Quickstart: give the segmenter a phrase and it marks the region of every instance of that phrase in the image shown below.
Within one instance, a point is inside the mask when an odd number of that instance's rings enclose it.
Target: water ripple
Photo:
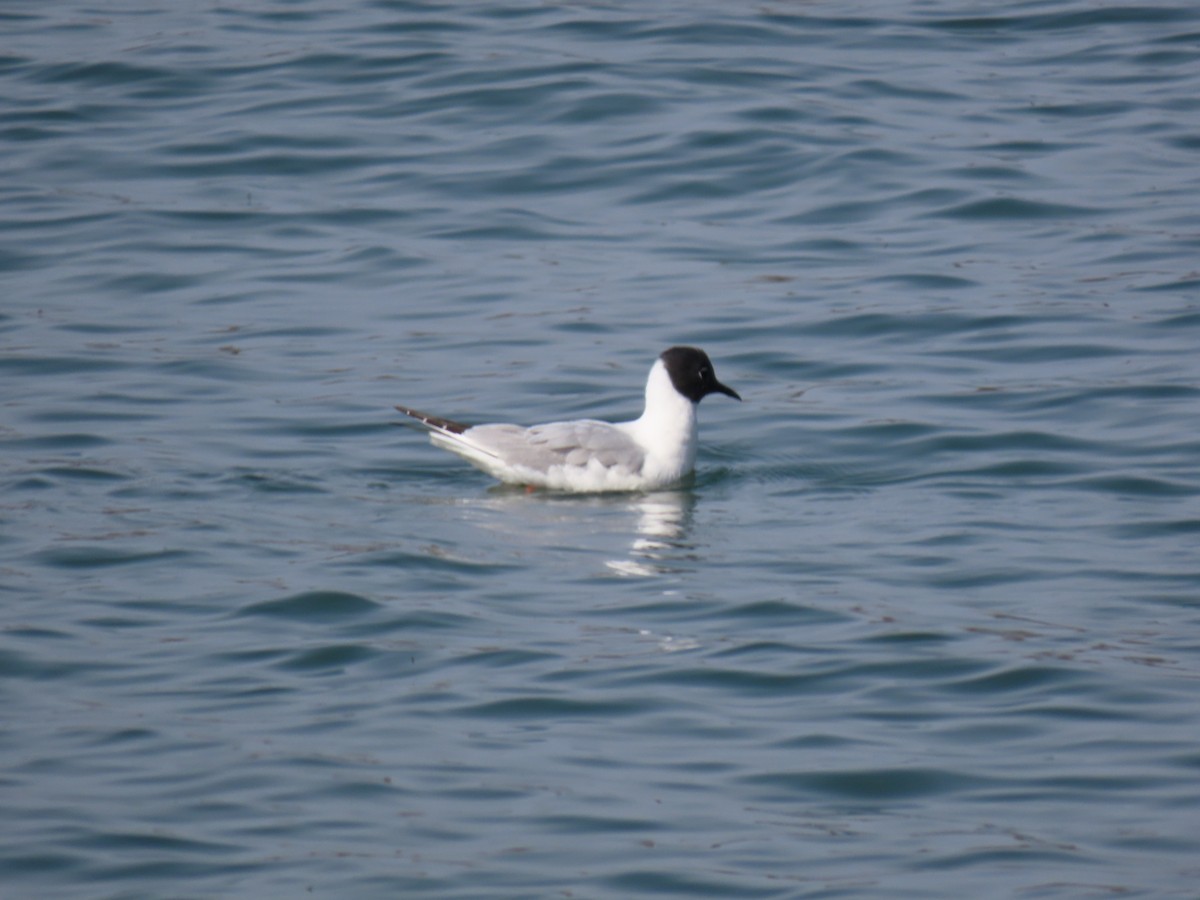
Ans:
[[[298,621],[333,622],[356,618],[378,610],[378,604],[361,596],[333,591],[308,592],[275,600],[259,602],[239,610],[238,614],[242,616],[264,616]]]

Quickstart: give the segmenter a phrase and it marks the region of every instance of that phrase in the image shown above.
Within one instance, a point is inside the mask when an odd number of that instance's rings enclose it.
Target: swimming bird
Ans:
[[[708,394],[721,393],[741,401],[740,394],[717,380],[711,360],[702,349],[677,345],[664,351],[651,367],[646,385],[644,413],[637,419],[615,424],[592,419],[555,422],[525,427],[513,424],[486,424],[471,426],[399,405],[395,408],[427,428],[432,444],[455,453],[502,482],[572,492],[651,491],[676,485],[694,470],[697,442],[696,406]]]

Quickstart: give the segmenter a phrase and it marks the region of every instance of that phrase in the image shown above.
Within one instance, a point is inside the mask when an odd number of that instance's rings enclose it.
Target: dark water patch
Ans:
[[[730,660],[761,658],[770,659],[793,657],[802,652],[802,648],[796,644],[784,642],[780,640],[760,640],[742,643],[734,647],[729,647],[722,649],[713,655],[714,658]]]
[[[240,852],[241,848],[235,844],[203,840],[164,833],[160,831],[150,832],[131,832],[114,830],[91,834],[76,842],[77,846],[93,851],[116,852],[131,850],[152,854],[221,855]]]
[[[634,865],[629,870],[602,878],[600,883],[620,897],[636,896],[691,897],[748,898],[765,898],[779,896],[779,889],[775,884],[760,886],[748,883],[749,879],[736,877],[728,872],[696,871],[665,872],[660,869],[651,867],[641,868]]]
[[[363,228],[383,228],[423,219],[426,211],[409,208],[396,209],[374,205],[355,204],[335,209],[314,211],[311,215],[303,217],[303,221],[309,221],[315,226],[327,228],[335,228],[339,226],[349,226]],[[405,256],[397,253],[391,258],[397,261],[404,261],[414,264],[428,261],[423,259]]]
[[[0,74],[6,75],[15,69],[20,69],[31,61],[31,57],[18,55],[9,51],[0,51]],[[20,13],[2,12],[0,16],[0,21],[17,22],[32,20],[34,17],[30,15],[24,15]]]
[[[1107,25],[1172,24],[1195,21],[1196,17],[1194,11],[1181,7],[1154,5],[1140,6],[1115,6],[1094,8],[1084,11],[1015,12],[1005,15],[965,17],[928,17],[920,20],[920,26],[940,30],[963,32],[984,32],[993,34],[1014,33],[1048,33],[1067,32]]]
[[[305,649],[290,655],[276,664],[278,668],[294,672],[320,674],[340,674],[356,665],[371,660],[377,656],[377,652],[359,644],[340,644]],[[337,616],[326,616],[323,621],[337,620],[346,616],[345,612]]]
[[[1112,526],[1113,534],[1123,540],[1154,540],[1186,535],[1200,534],[1200,517],[1195,518],[1170,518],[1119,523]]]
[[[481,666],[488,668],[504,669],[529,665],[548,663],[559,659],[558,655],[552,653],[511,648],[488,648],[465,654],[457,658],[456,664],[467,666]]]
[[[802,109],[769,102],[764,106],[736,110],[737,118],[759,125],[781,126],[788,125],[796,125],[809,119]]]
[[[45,467],[39,470],[39,475],[48,478],[74,480],[86,482],[109,482],[126,481],[130,479],[130,475],[107,468],[99,467],[94,464],[80,462],[67,465],[55,465]]]
[[[1030,200],[1017,197],[995,197],[951,206],[927,213],[932,216],[970,221],[1023,221],[1036,222],[1055,219],[1075,219],[1102,215],[1104,209]]]
[[[181,564],[195,557],[191,551],[179,550],[132,551],[101,544],[81,544],[47,548],[32,555],[33,559],[50,568],[86,570],[125,566],[135,566],[165,564]]]
[[[626,92],[608,92],[595,94],[578,100],[572,106],[555,117],[555,121],[565,123],[592,123],[635,116],[651,114],[661,108],[661,102],[653,96]]]
[[[706,619],[727,619],[741,621],[748,625],[793,626],[803,627],[808,625],[823,624],[846,621],[846,616],[822,608],[807,606],[787,600],[774,599],[755,601],[734,605],[715,613],[703,613]]]
[[[0,272],[14,272],[19,269],[36,267],[41,258],[38,254],[26,253],[0,248]],[[5,140],[5,134],[0,131],[0,141]]]
[[[841,226],[865,223],[878,218],[883,208],[878,200],[869,201],[843,201],[827,204],[810,209],[803,213],[786,217],[780,220],[779,224],[786,226]]]
[[[686,617],[698,620],[707,619],[713,611],[720,608],[721,602],[708,598],[682,598],[671,596],[664,599],[660,598],[632,602],[621,607],[624,612],[653,620],[664,619],[678,622]],[[606,620],[612,616],[612,610],[606,607],[598,607],[588,611],[587,615]]]
[[[349,328],[330,324],[326,325],[304,324],[296,323],[269,327],[237,327],[236,330],[220,331],[213,335],[214,340],[224,341],[231,337],[245,341],[263,339],[307,339],[313,341],[334,340],[343,335],[353,333]]]
[[[1031,159],[1064,153],[1080,149],[1082,145],[1074,142],[1056,142],[1034,139],[1000,141],[969,147],[972,152],[997,155],[1003,158]]]
[[[487,787],[481,785],[445,791],[445,796],[455,800],[469,802],[511,802],[519,800],[525,796],[526,792],[523,788],[515,787],[511,788]]]
[[[952,290],[973,288],[978,286],[978,282],[968,279],[934,273],[915,273],[913,274],[899,274],[887,275],[874,279],[875,283],[893,284],[918,290]]]
[[[1037,181],[1038,177],[1025,169],[1015,166],[1005,166],[994,164],[974,164],[953,170],[947,174],[960,177],[968,181],[997,182]]]
[[[726,21],[702,22],[645,27],[639,36],[643,39],[656,43],[701,47],[712,44],[729,45],[790,44],[789,37],[776,29],[757,24],[741,23]]]
[[[1098,101],[1086,103],[1040,104],[1018,107],[1018,111],[1025,114],[1066,118],[1116,117],[1135,109],[1133,105],[1125,102]]]
[[[310,134],[303,137],[285,134],[245,134],[234,140],[232,134],[221,138],[191,136],[161,149],[160,154],[165,156],[198,157],[214,156],[251,149],[259,150],[334,151],[345,150],[355,143],[344,136]],[[192,210],[180,214],[162,210],[159,214],[166,217],[179,216],[191,218]]]
[[[629,196],[626,202],[637,205],[665,204],[692,201],[698,202],[729,197],[736,195],[736,188],[730,185],[726,185],[710,180],[683,176],[648,190],[639,191]]]
[[[1034,740],[1045,734],[1045,728],[1028,722],[1017,720],[1014,716],[1001,720],[957,722],[948,722],[937,730],[939,739],[971,748],[982,746],[997,746],[1007,743],[1015,743]]]
[[[577,16],[553,22],[543,26],[543,31],[552,36],[560,35],[586,41],[615,41],[623,43],[642,37],[642,33],[650,19],[642,17],[600,18],[581,13]]]
[[[1170,332],[1175,332],[1181,329],[1188,329],[1200,327],[1200,311],[1191,311],[1165,317],[1153,323],[1152,327]]]
[[[293,699],[299,689],[294,687],[235,684],[227,685],[213,684],[209,692],[210,702],[194,709],[195,714],[208,714],[218,716],[228,716],[252,710],[269,709],[277,709],[279,705]],[[241,783],[228,785],[234,790],[257,786],[254,779],[235,779]]]
[[[872,146],[870,147],[856,147],[845,150],[836,149],[830,159],[819,161],[817,170],[830,172],[862,170],[867,171],[879,170],[892,171],[919,165],[919,158],[908,152],[895,148]],[[944,188],[921,191],[918,196],[941,198],[960,196],[957,192],[948,191]]]
[[[256,647],[250,648],[218,652],[213,655],[213,664],[225,669],[244,666],[255,667],[265,663],[271,663],[286,656],[288,650],[272,647]]]
[[[505,69],[502,78],[497,78],[495,68],[488,66],[432,67],[413,81],[413,86],[422,92],[422,99],[434,98],[443,93],[448,97],[460,96],[445,89],[465,87],[499,87],[503,83],[510,87],[535,91],[543,89],[547,98],[559,93],[587,94],[589,88],[595,87],[594,74],[603,71],[603,66],[587,57],[578,59],[538,61],[520,60]],[[426,146],[427,135],[421,135],[415,146]]]
[[[918,871],[928,870],[939,872],[974,869],[1007,868],[1044,864],[1048,866],[1078,864],[1081,860],[1091,862],[1082,848],[1071,844],[1049,844],[1023,832],[1010,834],[1011,846],[997,846],[1004,839],[998,835],[993,835],[985,841],[990,845],[984,848],[968,849],[957,848],[951,853],[928,852],[912,859],[909,864],[912,869]],[[1076,883],[1061,881],[1047,885],[1034,885],[1023,888],[1019,895],[1023,897],[1100,897],[1123,896],[1132,892],[1128,886],[1115,884]]]
[[[188,274],[157,272],[137,272],[97,278],[97,289],[118,294],[128,294],[142,296],[180,292],[194,288],[202,283],[203,276],[199,274]]]
[[[78,659],[73,655],[69,658],[59,658],[46,654],[39,654],[16,648],[0,648],[0,679],[20,679],[38,683],[43,682],[95,677],[102,673],[115,671],[119,666],[115,663]],[[0,635],[0,639],[10,642],[15,635]]]
[[[129,362],[108,357],[90,356],[58,356],[49,354],[31,355],[26,356],[13,353],[0,354],[0,373],[6,373],[13,377],[39,376],[43,377],[69,375],[92,376],[128,368]]]
[[[87,880],[94,883],[118,883],[127,882],[140,885],[154,884],[160,881],[164,885],[176,885],[182,882],[199,885],[203,885],[211,880],[235,878],[258,869],[259,865],[239,863],[231,859],[223,859],[218,870],[214,868],[212,860],[170,859],[146,860],[134,862],[127,862],[116,856],[89,865]],[[202,856],[207,855],[200,848],[204,845],[197,841],[197,850],[190,855]],[[227,851],[231,856],[238,851],[235,847]],[[182,854],[188,851],[182,847],[177,853]]]
[[[1110,795],[1155,791],[1172,785],[1171,779],[1155,776],[1137,776],[1131,777],[1115,773],[1106,773],[1098,775],[1086,775],[1076,774],[1039,776],[1035,774],[1027,779],[1027,787],[1041,791],[1044,798],[1063,797],[1085,798],[1092,802],[1097,802],[1102,798],[1112,799]]]
[[[1136,290],[1147,292],[1193,292],[1200,288],[1200,276],[1190,275],[1183,278],[1161,281],[1137,287]],[[1195,316],[1180,317],[1189,327],[1194,323],[1190,320]]]
[[[892,476],[878,476],[850,472],[844,467],[807,457],[772,459],[751,462],[743,455],[743,462],[735,467],[728,467],[719,480],[723,481],[747,479],[766,484],[778,485],[782,496],[800,495],[819,490],[853,490],[858,477],[860,487],[881,477],[887,480]],[[697,478],[697,487],[703,488],[710,483],[716,483],[707,471]],[[799,486],[796,479],[805,479]]]
[[[837,734],[811,732],[800,735],[789,736],[779,741],[779,747],[791,751],[805,751],[844,750],[848,751],[855,747],[872,746],[870,741],[853,737],[843,734]]]
[[[1170,81],[1174,76],[1163,71],[1175,67],[1184,67],[1195,62],[1196,56],[1194,51],[1170,49],[1158,49],[1132,55],[1131,62],[1152,72],[1156,70],[1162,74],[1146,76],[1148,80],[1161,81]],[[1193,34],[1192,42],[1194,45],[1196,38]],[[1161,43],[1168,44],[1165,40]]]
[[[995,463],[968,468],[942,469],[927,473],[919,478],[940,481],[952,481],[965,478],[973,481],[1025,483],[1036,481],[1057,486],[1064,477],[1075,476],[1091,467],[1082,464],[1040,459],[1021,459]]]
[[[681,84],[696,85],[702,87],[769,91],[794,84],[794,74],[790,72],[783,72],[757,68],[751,64],[731,66],[692,65],[678,70],[677,75]]]
[[[584,721],[610,719],[638,715],[656,709],[659,703],[646,699],[621,699],[589,700],[575,699],[564,696],[527,696],[464,706],[455,711],[457,715],[478,718],[523,721]]]
[[[943,683],[950,679],[956,679],[990,668],[987,664],[974,660],[936,655],[916,658],[907,655],[892,661],[862,663],[846,669],[839,674],[847,678],[874,685],[885,691],[893,686],[916,681]],[[877,637],[870,639],[870,645],[891,646],[894,642],[886,640],[890,632],[880,644]]]
[[[524,224],[510,223],[501,225],[482,225],[444,230],[439,230],[429,236],[445,240],[490,241],[494,240],[532,242],[557,241],[565,239],[566,235],[556,234]]]
[[[780,673],[710,665],[702,668],[680,666],[668,671],[640,674],[629,679],[630,684],[649,683],[660,686],[673,686],[677,688],[696,688],[749,697],[770,696],[799,696],[818,693],[828,689],[829,685],[846,677],[843,671],[807,673]],[[789,648],[789,654],[796,654],[795,648]]]
[[[0,862],[10,875],[14,886],[24,883],[36,884],[48,881],[38,876],[55,876],[47,883],[54,884],[59,878],[78,878],[85,881],[90,874],[88,867],[88,860],[85,855],[61,850],[48,850],[43,847],[34,849],[16,845],[0,851]]]
[[[1091,680],[1081,671],[1067,667],[1039,665],[1018,665],[999,671],[990,671],[984,675],[970,677],[943,685],[944,690],[979,695],[1024,695],[1030,692],[1040,693],[1048,691],[1058,692],[1066,688],[1077,690]]]
[[[1200,397],[1200,390],[1188,385],[1159,383],[1127,383],[1123,384],[1091,384],[1084,386],[1060,387],[1056,386],[1008,388],[991,386],[978,388],[967,393],[951,394],[926,397],[928,401],[944,405],[1012,407],[1016,410],[1032,412],[1106,405],[1110,401],[1139,403],[1143,402],[1188,401]]]
[[[979,567],[966,571],[939,571],[928,578],[926,583],[932,588],[945,591],[956,592],[1015,585],[1040,581],[1044,576],[1037,572],[1026,569],[987,567]]]
[[[494,81],[486,86],[472,86],[457,90],[441,89],[403,102],[400,110],[404,115],[416,117],[430,117],[444,125],[474,121],[478,124],[507,123],[514,110],[519,110],[537,122],[543,122],[561,114],[565,97],[587,89],[590,83],[582,79],[548,80],[536,84],[518,85],[495,85]],[[464,81],[470,85],[481,84],[493,77],[489,71],[470,74]]]
[[[512,564],[471,558],[462,552],[434,545],[430,545],[415,551],[395,549],[374,549],[355,555],[347,564],[402,570],[406,572],[449,575],[462,573],[483,576],[494,575],[498,576],[516,569]]]
[[[397,272],[401,270],[419,268],[428,264],[428,260],[398,252],[393,248],[381,246],[369,246],[345,252],[341,261],[342,266],[351,270],[364,267],[381,271],[387,284],[393,284]],[[366,218],[373,218],[373,215],[368,213]]]
[[[963,95],[940,88],[928,87],[918,87],[887,80],[869,78],[852,81],[847,84],[850,93],[856,93],[868,95],[874,98],[881,97],[915,100],[937,104],[963,100]]]
[[[379,612],[381,604],[356,594],[334,591],[310,591],[274,600],[257,602],[240,608],[234,615],[241,616],[276,618],[299,622],[325,623],[354,620],[362,616]]]
[[[910,421],[881,421],[855,425],[848,429],[839,429],[839,434],[848,435],[864,443],[890,447],[906,443],[923,447],[927,442],[943,440],[945,436],[942,427],[929,423]]]
[[[923,631],[901,631],[878,635],[868,639],[868,643],[884,646],[909,647],[939,646],[950,644],[958,639],[956,635],[941,632]],[[955,667],[941,664],[935,664],[938,671],[938,676],[955,674]]]
[[[185,210],[155,209],[148,220],[159,223],[164,229],[177,229],[183,227],[194,229],[199,228],[220,233],[228,233],[239,225],[255,229],[268,228],[276,229],[287,223],[297,221],[295,218],[275,212],[269,212],[251,205],[250,194],[246,194],[244,208],[229,207],[217,208],[198,208]],[[245,244],[230,245],[257,253],[263,252]],[[307,216],[299,220],[307,223]]]
[[[1061,482],[1059,486],[1072,489],[1106,494],[1122,497],[1164,498],[1188,498],[1200,495],[1200,482],[1188,482],[1144,475],[1123,474],[1076,478]]]
[[[790,771],[744,776],[740,780],[752,788],[770,793],[759,795],[761,802],[796,802],[797,797],[833,796],[845,801],[866,802],[891,802],[936,796],[989,786],[986,779],[948,770],[914,767],[897,767],[877,769],[852,769],[817,771]]]
[[[555,833],[587,835],[634,833],[644,833],[655,829],[659,824],[649,819],[577,814],[578,815],[551,815],[540,817],[536,823],[541,828]]]
[[[220,478],[221,483],[243,486],[256,493],[269,494],[319,494],[325,491],[321,479],[315,476],[303,477],[276,471],[266,472],[258,471],[238,470]],[[276,452],[270,452],[266,456],[275,456]]]
[[[406,423],[387,422],[381,409],[379,421],[339,422],[310,417],[282,419],[258,419],[236,420],[238,424],[246,426],[247,430],[259,434],[269,434],[334,442],[371,436],[392,435],[394,426]]]
[[[387,158],[370,156],[362,153],[335,154],[322,149],[295,149],[288,153],[273,151],[248,151],[240,146],[232,158],[214,159],[206,157],[193,157],[182,161],[160,162],[151,173],[160,177],[220,178],[241,177],[304,178],[339,174],[372,168],[387,162]]]
[[[1072,458],[1083,455],[1106,452],[1110,445],[1099,441],[1078,438],[1059,433],[1027,429],[1012,431],[997,431],[968,434],[947,433],[941,429],[933,428],[927,434],[893,440],[893,445],[904,445],[914,456],[928,458],[943,454],[961,455],[965,454],[1022,451],[1042,454],[1053,453]]]
[[[915,339],[942,340],[950,336],[967,336],[979,339],[996,335],[1004,335],[1013,329],[1026,327],[1028,323],[1022,317],[1006,315],[989,315],[975,316],[952,312],[935,312],[920,314],[897,315],[877,312],[857,312],[849,315],[832,316],[821,322],[810,323],[805,329],[811,334],[832,337],[884,337],[899,341],[911,341]],[[892,275],[877,280],[891,280]]]
[[[73,637],[70,633],[56,629],[51,629],[33,626],[11,625],[0,630],[0,637],[8,636],[20,640],[69,640]]]
[[[86,87],[120,87],[134,84],[157,83],[168,83],[177,88],[181,85],[175,73],[170,69],[126,62],[105,61],[88,63],[74,63],[38,66],[35,71],[26,72],[26,79],[51,84],[80,84]]]
[[[1164,142],[1171,147],[1188,152],[1194,152],[1200,150],[1200,134],[1186,134],[1186,135],[1164,138]],[[1194,59],[1194,55],[1190,54],[1183,54],[1188,61]]]
[[[237,354],[222,353],[216,348],[203,357],[169,359],[154,365],[149,369],[165,378],[184,378],[204,381],[225,382],[244,384],[249,381],[259,381],[261,377],[252,366],[233,362],[238,358]]]

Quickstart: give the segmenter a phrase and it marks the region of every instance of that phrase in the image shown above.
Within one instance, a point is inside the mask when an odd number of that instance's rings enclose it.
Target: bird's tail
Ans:
[[[460,435],[467,430],[470,426],[455,421],[432,415],[416,410],[402,406],[396,404],[395,409],[419,422],[430,429],[447,434]]]
[[[465,424],[397,405],[396,409],[415,420],[427,429],[433,444],[461,456],[473,465],[503,480],[504,476],[504,466],[498,464],[499,458],[496,453],[478,445],[468,436],[463,435],[472,428]]]

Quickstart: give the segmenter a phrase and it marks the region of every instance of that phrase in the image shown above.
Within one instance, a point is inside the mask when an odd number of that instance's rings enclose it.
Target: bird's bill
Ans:
[[[742,400],[739,394],[731,388],[717,381],[714,386],[715,390],[740,401]]]

